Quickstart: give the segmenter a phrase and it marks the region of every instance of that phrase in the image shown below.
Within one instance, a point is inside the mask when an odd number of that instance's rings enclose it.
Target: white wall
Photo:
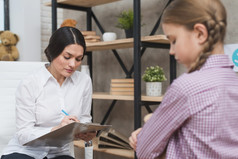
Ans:
[[[10,0],[10,31],[17,34],[20,38],[20,40],[17,45],[20,55],[19,61],[41,61],[41,32],[40,5],[41,4],[40,0]]]
[[[48,6],[43,5],[47,2],[49,2],[52,0],[41,0],[41,51],[42,55],[41,57],[42,61],[47,61],[47,59],[44,53],[45,48],[48,46],[50,35],[51,37],[52,31],[52,19],[51,8],[52,7]],[[63,20],[63,9],[59,8],[57,8],[57,28],[59,28]]]

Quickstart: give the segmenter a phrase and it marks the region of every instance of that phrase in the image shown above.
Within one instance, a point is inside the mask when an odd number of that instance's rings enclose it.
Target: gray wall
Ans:
[[[99,92],[108,92],[110,88],[110,80],[113,78],[125,78],[125,75],[111,51],[97,51],[93,52],[93,90]],[[116,28],[115,26],[117,22],[117,17],[122,10],[133,8],[133,1],[124,0],[114,3],[95,7],[92,9],[106,31],[111,31],[116,32],[119,39],[125,37],[123,30]],[[112,124],[114,128],[127,136],[134,130],[134,120],[133,116],[134,112],[133,106],[133,102],[123,101],[118,101],[115,107],[107,120],[106,124]],[[141,36],[149,35],[149,34],[158,18],[164,5],[167,0],[141,0],[142,23],[146,23],[141,29]],[[141,60],[141,70],[143,74],[146,67],[152,65],[158,65],[164,68],[167,77],[169,80],[169,59],[168,50],[148,48]],[[238,0],[222,0],[228,12],[228,28],[226,40],[226,43],[238,43],[238,38],[237,21],[238,23],[236,7],[238,5]],[[109,106],[112,101],[106,100],[94,100],[93,104],[94,122],[100,122]],[[85,21],[86,17],[85,13],[74,11],[64,10],[64,18],[72,18],[78,20],[77,28],[84,30],[86,29],[86,25]],[[133,63],[133,49],[119,49],[118,51],[126,66],[129,69]],[[97,152],[95,158],[116,158],[109,155]],[[178,65],[178,76],[187,70],[182,66]],[[97,34],[101,36],[101,33],[93,21],[93,30],[96,30]],[[169,81],[163,83],[163,93],[169,85]],[[142,93],[145,93],[145,84],[142,80]],[[142,118],[146,113],[145,108],[142,106]],[[162,34],[161,28],[155,34]],[[153,109],[157,108],[153,105]],[[84,65],[86,62],[85,58]]]

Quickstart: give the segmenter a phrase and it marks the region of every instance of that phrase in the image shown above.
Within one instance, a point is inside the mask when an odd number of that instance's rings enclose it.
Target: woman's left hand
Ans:
[[[86,142],[92,140],[95,136],[96,138],[96,132],[90,132],[86,133],[80,133],[75,135],[75,140],[81,140],[79,139],[86,141]]]

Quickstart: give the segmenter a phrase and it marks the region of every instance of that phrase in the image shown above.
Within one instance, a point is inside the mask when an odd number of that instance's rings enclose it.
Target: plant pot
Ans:
[[[149,96],[161,96],[162,94],[162,83],[160,82],[146,82],[146,95]]]
[[[129,29],[125,29],[126,38],[132,38],[133,36],[133,28]]]

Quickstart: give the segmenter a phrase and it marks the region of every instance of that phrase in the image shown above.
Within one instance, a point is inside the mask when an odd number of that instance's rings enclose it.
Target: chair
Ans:
[[[1,157],[3,149],[7,146],[7,145],[9,141],[13,136],[16,130],[15,120],[15,92],[20,81],[28,74],[34,70],[38,68],[39,68],[45,64],[45,62],[31,62],[9,61],[0,61],[0,108],[1,112],[0,117],[0,155]]]

